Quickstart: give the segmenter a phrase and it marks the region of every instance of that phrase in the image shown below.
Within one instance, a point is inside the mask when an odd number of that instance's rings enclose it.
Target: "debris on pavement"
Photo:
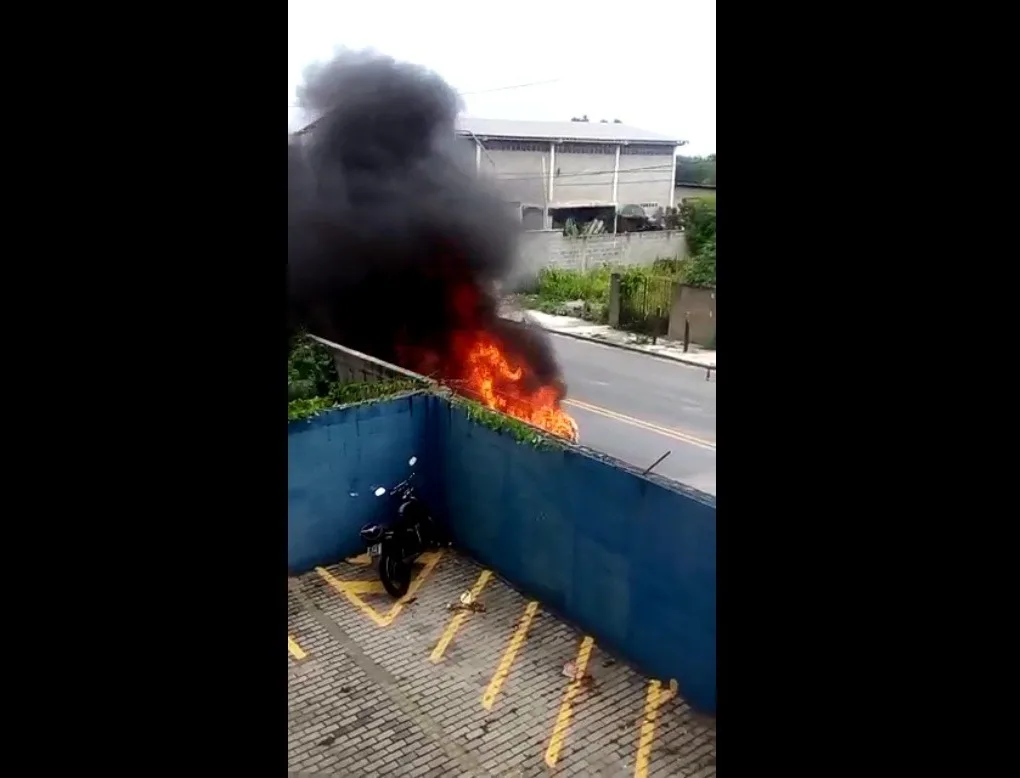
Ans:
[[[581,690],[593,690],[595,685],[595,680],[591,674],[585,673],[579,676],[575,661],[569,661],[563,666],[562,675],[578,683]]]
[[[455,603],[451,603],[447,605],[447,610],[454,611],[485,612],[485,605],[477,600],[471,591],[465,591],[460,595],[459,602]]]

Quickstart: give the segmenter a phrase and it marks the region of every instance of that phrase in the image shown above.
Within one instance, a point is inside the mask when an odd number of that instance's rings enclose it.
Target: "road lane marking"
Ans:
[[[454,615],[431,654],[430,659],[434,664],[442,660],[444,652],[467,617],[469,610],[461,610]],[[486,569],[482,571],[471,591],[472,598],[476,599],[484,588],[491,576],[491,571]]]
[[[292,636],[288,635],[288,647],[289,653],[293,656],[295,660],[300,661],[306,658],[307,654],[300,646]]]
[[[693,436],[686,433],[629,416],[581,401],[573,399],[562,400],[563,405],[579,408],[608,418],[635,426],[686,443],[709,450],[716,451],[716,446],[715,442]]]
[[[514,659],[525,639],[531,623],[538,609],[539,603],[535,601],[530,601],[527,606],[504,653],[503,657],[482,698],[482,705],[484,709],[491,710],[498,694],[512,667]]]
[[[594,643],[593,637],[586,636],[580,646],[575,663],[574,679],[568,685],[565,691],[551,737],[545,755],[545,763],[550,769],[555,768],[562,745],[569,727],[572,713],[572,702],[579,692],[584,681],[587,666]]]
[[[424,553],[418,558],[425,561],[424,567],[413,579],[406,594],[390,607],[388,612],[380,613],[363,599],[361,595],[385,591],[380,581],[346,581],[335,577],[322,567],[315,567],[317,574],[335,590],[343,596],[379,627],[388,627],[400,613],[407,602],[411,600],[438,563],[442,556],[442,551]]]
[[[660,680],[649,681],[635,762],[634,778],[647,778],[655,731],[655,721],[658,709],[666,702],[676,695],[678,687],[676,680],[671,680],[667,689],[663,690]]]

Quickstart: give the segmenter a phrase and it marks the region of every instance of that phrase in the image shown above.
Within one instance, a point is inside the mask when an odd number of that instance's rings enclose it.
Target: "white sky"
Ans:
[[[626,124],[689,141],[682,154],[707,154],[716,152],[716,0],[686,0],[638,5],[583,3],[572,0],[519,0],[506,4],[473,3],[462,0],[378,0],[374,2],[341,2],[337,0],[289,0],[289,106],[296,103],[295,92],[306,64],[329,58],[337,47],[367,48],[433,69],[464,95],[467,115],[482,118],[564,121],[586,113],[591,121],[618,118]],[[550,81],[539,85],[473,94],[508,86]],[[300,125],[300,112],[290,109],[291,130]]]

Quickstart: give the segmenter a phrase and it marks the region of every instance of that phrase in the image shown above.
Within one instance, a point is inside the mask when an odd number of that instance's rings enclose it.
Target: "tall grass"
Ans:
[[[594,303],[608,304],[610,276],[613,271],[610,267],[606,266],[584,271],[545,268],[540,271],[536,293],[539,298],[547,302],[558,303],[579,300]]]
[[[636,281],[649,277],[666,278],[676,281],[683,281],[689,269],[689,261],[672,258],[659,258],[650,266],[601,266],[584,271],[546,268],[539,271],[538,282],[532,294],[540,300],[549,303],[559,303],[580,300],[590,303],[608,305],[610,277],[613,273],[620,273],[622,284],[632,285]]]

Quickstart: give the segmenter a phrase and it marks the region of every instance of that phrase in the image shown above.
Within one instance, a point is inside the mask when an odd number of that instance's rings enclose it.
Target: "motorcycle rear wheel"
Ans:
[[[379,563],[379,573],[381,581],[386,591],[393,597],[398,599],[404,596],[408,591],[411,577],[412,566],[404,562],[399,549],[392,545],[385,545],[381,552]]]

